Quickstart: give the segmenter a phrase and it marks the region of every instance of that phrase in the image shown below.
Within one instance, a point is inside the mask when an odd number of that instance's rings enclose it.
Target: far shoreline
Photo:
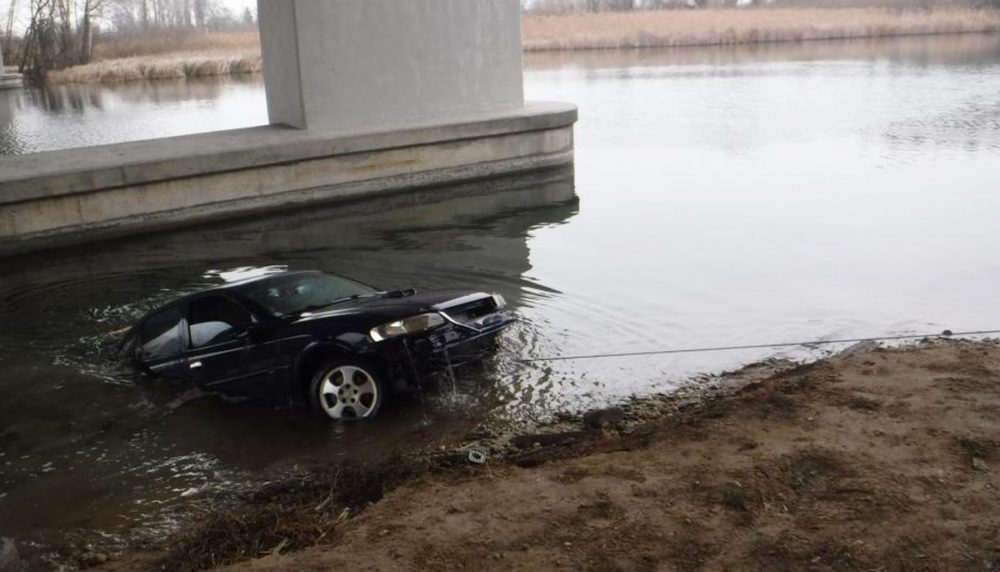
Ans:
[[[882,8],[758,8],[742,9],[665,10],[634,12],[572,13],[557,15],[526,15],[524,19],[525,52],[609,49],[690,47],[887,38],[894,37],[1000,33],[1000,10],[968,8],[952,8],[895,10]]]
[[[588,52],[604,52],[685,49],[694,48],[719,48],[749,46],[759,46],[820,43],[827,42],[842,42],[945,37],[980,36],[991,36],[999,34],[993,31],[957,31],[955,32],[920,32],[876,35],[866,36],[839,36],[793,39],[773,39],[737,42],[698,43],[663,45],[665,46],[651,45],[610,47],[546,48],[524,48],[525,55],[538,54]]]
[[[896,10],[881,8],[772,8],[715,9],[546,14],[526,13],[523,19],[525,54],[539,53],[736,46],[943,36],[1000,34],[1000,10],[973,8],[952,8]],[[167,41],[155,41],[158,50],[138,54],[135,39],[107,40],[95,50],[101,60],[88,64],[49,72],[45,82],[50,85],[99,83],[118,84],[132,81],[257,74],[262,68],[257,33],[243,31],[173,36]]]

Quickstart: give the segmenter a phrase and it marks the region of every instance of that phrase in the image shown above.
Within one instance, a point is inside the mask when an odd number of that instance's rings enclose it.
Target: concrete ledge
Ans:
[[[362,134],[301,131],[278,127],[265,127],[22,156],[0,160],[0,254],[10,254],[69,243],[276,210],[312,203],[346,200],[416,188],[526,172],[572,163],[573,151],[573,125],[576,119],[575,106],[551,104],[531,104],[518,112],[495,116],[458,119],[445,125],[426,125],[403,130]]]
[[[23,77],[19,74],[5,74],[0,71],[0,90],[7,89],[18,89],[23,88]]]
[[[330,131],[315,132],[298,130],[281,126],[269,126],[25,155],[0,159],[0,205],[27,201],[50,196],[93,192],[97,190],[296,162],[318,158],[411,147],[446,141],[460,141],[569,126],[577,120],[576,106],[559,103],[529,103],[521,110],[503,115],[463,117],[450,122],[369,133],[357,133]]]

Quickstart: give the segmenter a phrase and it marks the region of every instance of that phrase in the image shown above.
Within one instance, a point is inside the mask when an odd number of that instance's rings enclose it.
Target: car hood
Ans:
[[[386,294],[376,297],[361,298],[337,304],[327,309],[304,314],[294,322],[303,323],[342,317],[370,318],[373,325],[406,318],[422,313],[438,310],[442,311],[471,302],[489,297],[489,294],[464,290],[430,290],[404,296],[394,296]]]

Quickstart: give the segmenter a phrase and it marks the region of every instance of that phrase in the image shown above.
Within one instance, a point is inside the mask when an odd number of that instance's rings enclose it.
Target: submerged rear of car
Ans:
[[[429,378],[485,356],[492,348],[495,336],[515,320],[499,295],[455,290],[418,292],[411,290],[386,292],[340,277],[318,272],[287,272],[205,291],[186,297],[150,314],[138,324],[125,344],[133,361],[146,372],[169,378],[183,378],[206,390],[226,394],[280,399],[306,404],[332,419],[368,418],[375,416],[392,393],[422,387]]]

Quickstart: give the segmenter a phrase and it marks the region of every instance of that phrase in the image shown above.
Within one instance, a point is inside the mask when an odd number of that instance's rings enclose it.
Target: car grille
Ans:
[[[481,300],[449,309],[446,313],[454,320],[462,324],[469,324],[483,316],[496,312],[496,308],[495,304],[491,298],[486,298]]]

